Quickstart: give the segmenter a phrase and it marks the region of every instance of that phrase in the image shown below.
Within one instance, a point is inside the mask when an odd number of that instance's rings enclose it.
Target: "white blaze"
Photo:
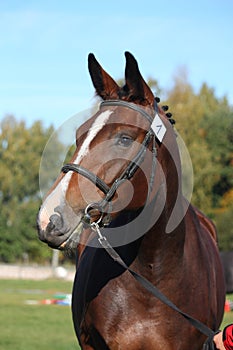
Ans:
[[[102,112],[94,122],[89,131],[86,138],[83,143],[75,160],[74,159],[74,164],[79,164],[80,162],[83,158],[88,152],[89,151],[89,147],[94,138],[100,130],[101,130],[108,120],[113,111],[111,111],[107,110],[107,111]],[[72,172],[68,172],[63,178],[61,181],[62,188],[64,192],[65,193],[68,187],[69,182],[72,175]]]
[[[40,224],[42,229],[46,229],[47,225],[52,214],[54,214],[54,209],[59,206],[61,206],[62,201],[64,202],[65,195],[69,184],[69,182],[72,176],[72,172],[70,171],[65,175],[57,186],[50,194],[46,199],[41,208],[39,215]],[[106,110],[99,115],[94,122],[88,132],[86,139],[84,140],[75,160],[74,159],[74,164],[79,164],[83,157],[88,154],[90,145],[94,138],[103,127],[105,125],[113,111]]]

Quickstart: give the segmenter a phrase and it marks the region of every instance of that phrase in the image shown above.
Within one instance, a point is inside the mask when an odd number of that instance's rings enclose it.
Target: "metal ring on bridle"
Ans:
[[[85,209],[84,213],[84,217],[89,217],[91,221],[91,214],[90,216],[89,212],[90,210],[97,209],[101,215],[100,216],[97,221],[92,221],[93,222],[97,223],[95,224],[100,224],[103,218],[104,214],[102,210],[102,207],[97,203],[90,203],[90,205],[89,203]]]

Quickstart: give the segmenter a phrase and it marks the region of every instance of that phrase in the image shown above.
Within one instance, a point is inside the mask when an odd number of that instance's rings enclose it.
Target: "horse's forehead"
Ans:
[[[108,125],[110,123],[116,123],[126,125],[130,125],[142,128],[146,126],[147,126],[148,122],[144,116],[141,113],[126,107],[127,106],[116,106],[118,107],[113,106],[108,109],[113,111],[108,121]]]
[[[105,110],[107,111],[103,111],[94,117],[93,117],[85,123],[78,129],[76,137],[78,139],[78,143],[79,143],[79,139],[83,138],[82,143],[81,141],[80,146],[78,154],[76,157],[75,162],[78,163],[88,152],[89,151],[91,142],[93,141],[96,136],[106,124],[110,116],[113,112],[110,110]]]
[[[144,129],[148,129],[148,122],[145,117],[144,117],[138,112],[132,110],[128,108],[119,106],[115,107],[116,106],[111,106],[102,108],[93,116],[88,120],[78,129],[77,134],[77,138],[85,134],[92,134],[92,136],[96,136],[99,131],[104,130],[104,126],[111,126],[113,127],[117,124],[125,125],[129,125]]]

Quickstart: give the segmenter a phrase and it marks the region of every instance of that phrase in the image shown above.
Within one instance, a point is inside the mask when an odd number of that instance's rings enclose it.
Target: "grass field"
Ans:
[[[1,334],[0,339],[0,350],[78,350],[79,348],[73,328],[70,306],[51,305],[41,304],[44,299],[53,299],[55,294],[67,294],[71,293],[72,287],[72,283],[58,280],[34,281],[16,280],[0,280],[0,330]],[[233,323],[233,312],[229,312],[225,314],[222,327],[229,323]]]
[[[55,293],[71,293],[72,286],[72,282],[67,282],[52,280],[41,281],[7,280],[0,280],[0,323],[1,327],[0,346],[0,350],[77,350],[79,348],[73,328],[70,306],[50,305],[46,305],[40,304],[40,302],[46,299],[52,299]],[[39,304],[34,304],[37,300]]]

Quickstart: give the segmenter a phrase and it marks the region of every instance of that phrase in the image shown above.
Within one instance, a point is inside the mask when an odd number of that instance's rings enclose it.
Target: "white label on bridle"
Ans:
[[[152,130],[153,130],[157,138],[161,143],[164,137],[166,132],[166,128],[158,114],[156,114],[154,119],[151,125]]]

